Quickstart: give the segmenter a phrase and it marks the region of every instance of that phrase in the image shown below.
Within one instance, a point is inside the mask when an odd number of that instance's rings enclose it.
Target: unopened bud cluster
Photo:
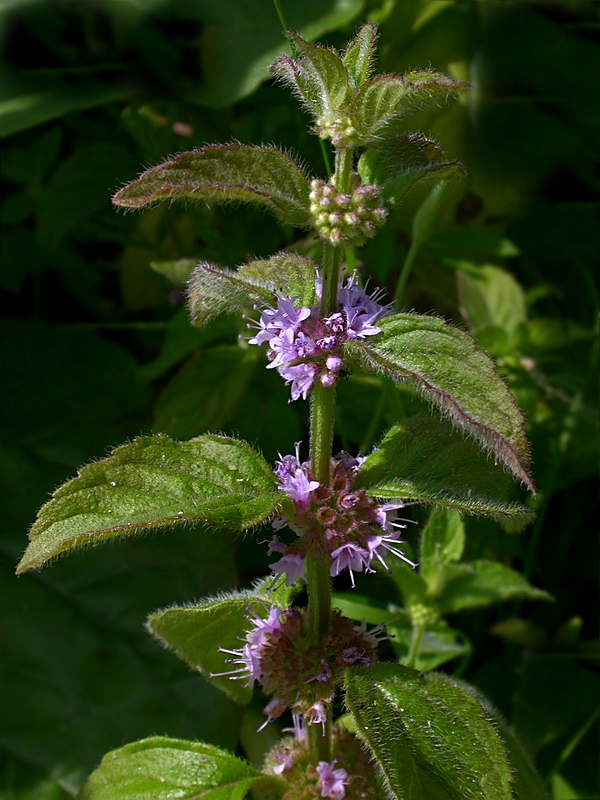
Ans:
[[[319,117],[316,121],[315,130],[321,139],[330,139],[335,147],[341,148],[357,146],[360,143],[355,129],[349,117],[345,116],[340,116],[333,119],[329,119],[325,117]]]
[[[410,605],[410,616],[413,626],[418,627],[426,627],[435,624],[439,619],[439,613],[433,606],[423,603],[415,602]]]
[[[387,211],[379,194],[377,187],[373,185],[359,186],[351,194],[339,192],[334,185],[314,178],[311,183],[310,208],[318,231],[321,237],[327,239],[336,245],[359,246],[375,234],[376,230],[385,222]]]

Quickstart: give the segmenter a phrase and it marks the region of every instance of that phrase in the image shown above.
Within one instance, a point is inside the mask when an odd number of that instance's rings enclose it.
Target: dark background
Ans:
[[[254,441],[270,461],[302,437],[308,419],[305,403],[287,404],[288,391],[258,356],[235,346],[242,322],[221,319],[202,332],[189,327],[180,288],[149,267],[150,262],[192,257],[230,266],[290,246],[297,234],[254,210],[169,206],[127,216],[111,208],[110,194],[145,168],[176,152],[212,142],[275,143],[299,153],[314,176],[325,175],[318,139],[307,130],[308,118],[286,91],[270,82],[265,68],[285,48],[276,12],[267,0],[118,0],[67,2],[7,0],[0,5],[2,177],[0,472],[2,491],[0,566],[0,799],[62,800],[73,795],[106,750],[154,733],[205,740],[240,752],[253,737],[260,705],[243,712],[148,637],[141,627],[148,612],[250,582],[268,568],[262,536],[199,535],[196,531],[142,538],[72,555],[41,572],[16,578],[13,573],[37,509],[77,468],[138,434],[162,431],[182,440],[213,429]],[[517,537],[478,521],[468,521],[468,557],[501,560],[553,595],[554,603],[509,603],[458,615],[451,622],[472,642],[471,658],[444,665],[483,689],[513,724],[551,787],[554,800],[597,799],[595,765],[598,682],[595,619],[597,600],[597,301],[593,269],[600,263],[598,141],[600,62],[599,8],[597,2],[437,2],[433,0],[316,0],[282,3],[291,28],[340,48],[367,18],[380,24],[380,71],[399,72],[430,66],[473,84],[459,100],[413,114],[406,126],[437,138],[449,156],[463,161],[469,179],[453,186],[409,279],[405,307],[442,315],[470,331],[494,357],[527,416],[539,492],[536,522]],[[338,444],[354,452],[369,449],[416,401],[376,379],[353,374],[339,389]],[[359,256],[364,271],[393,292],[411,240],[411,223],[423,197],[417,191]],[[358,589],[380,601],[390,586],[377,580]]]

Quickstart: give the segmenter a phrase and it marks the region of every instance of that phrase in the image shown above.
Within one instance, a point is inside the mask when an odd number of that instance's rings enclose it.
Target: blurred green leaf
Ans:
[[[171,261],[155,261],[150,263],[150,267],[155,271],[165,276],[173,283],[179,285],[186,285],[194,268],[197,263],[195,259],[184,258]]]
[[[390,791],[398,798],[410,797],[416,800],[464,800],[469,797],[493,800],[511,800],[511,773],[502,742],[480,702],[460,686],[441,674],[420,675],[417,671],[398,665],[383,664],[364,668],[350,668],[347,673],[346,702],[355,720],[359,734],[366,742],[376,757]]]
[[[497,373],[493,361],[476,346],[474,341],[467,334],[437,318],[405,313],[385,317],[378,324],[382,332],[365,342],[349,341],[346,346],[349,355],[354,356],[367,371],[386,373],[398,382],[405,382],[414,387],[452,419],[453,423],[474,438],[484,447],[488,449],[535,493],[535,488],[528,471],[530,454],[522,416],[513,396]]]
[[[457,272],[459,296],[463,315],[469,323],[471,329],[476,332],[489,326],[497,326],[504,329],[511,338],[519,326],[526,321],[526,303],[523,289],[511,274],[496,266],[486,265],[468,273],[463,270]]]
[[[368,457],[359,470],[356,485],[367,489],[370,495],[381,498],[411,500],[456,509],[474,514],[491,515],[513,529],[526,524],[532,517],[532,513],[527,507],[509,502],[510,480],[503,470],[491,463],[478,446],[454,429],[448,420],[418,415],[409,419],[388,432],[378,448]]]
[[[277,778],[263,775],[232,754],[206,744],[158,737],[154,737],[127,745],[106,755],[79,795],[80,800],[131,800],[134,796],[140,800],[193,800],[200,797],[210,800],[243,800],[250,788],[261,785],[267,788],[285,788],[287,783]]]
[[[472,648],[461,632],[451,628],[442,621],[433,624],[429,624],[423,636],[415,664],[415,668],[421,671],[431,671],[452,660],[470,654]],[[409,654],[410,648],[414,634],[413,625],[406,619],[403,623],[391,623],[386,626],[387,633],[390,637],[392,645],[400,661],[405,662]]]
[[[434,595],[447,565],[460,560],[464,549],[465,541],[464,525],[459,513],[453,509],[437,508],[432,513],[423,532],[420,553],[420,573],[428,584],[430,590]]]
[[[277,148],[230,143],[221,145],[208,145],[200,150],[180,154],[173,159],[151,168],[119,190],[113,197],[113,203],[119,207],[140,209],[165,200],[181,199],[226,202],[247,202],[270,210],[282,221],[301,226],[307,225],[310,221],[308,206],[309,183],[301,166],[287,154]]]
[[[517,597],[532,600],[552,600],[551,596],[546,592],[533,586],[517,572],[499,563],[479,560],[464,564],[447,566],[445,572],[446,583],[439,602],[443,612],[452,613],[464,608],[481,606]]]
[[[42,507],[30,532],[30,543],[18,567],[18,573],[40,566],[58,554],[83,546],[138,533],[185,526],[193,522],[241,530],[251,527],[272,514],[280,498],[275,486],[275,478],[267,462],[245,442],[208,434],[186,442],[175,442],[162,435],[140,439],[118,448],[107,458],[82,468],[77,477],[57,489],[51,501]]]

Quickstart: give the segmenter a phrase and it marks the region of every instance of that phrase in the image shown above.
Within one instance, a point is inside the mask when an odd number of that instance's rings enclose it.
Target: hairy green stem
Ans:
[[[317,380],[311,400],[310,449],[311,468],[315,479],[325,486],[330,484],[331,460],[335,410],[335,388],[324,386]],[[308,636],[311,644],[322,644],[329,633],[331,615],[331,581],[328,562],[319,560],[309,553],[306,559],[306,572],[308,595]],[[322,270],[322,291],[320,313],[324,318],[338,309],[338,289],[343,249],[328,242],[324,246]],[[331,760],[331,728],[329,718],[324,725],[315,724],[308,726],[308,741],[311,763]],[[350,189],[353,155],[351,150],[337,150],[335,160],[335,170],[332,181],[339,191],[346,192]]]

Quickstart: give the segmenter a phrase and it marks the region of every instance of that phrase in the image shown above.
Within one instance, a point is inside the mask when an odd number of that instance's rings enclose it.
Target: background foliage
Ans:
[[[5,0],[0,7],[2,46],[0,125],[2,136],[2,324],[0,419],[1,540],[0,797],[4,800],[62,800],[72,797],[105,751],[152,734],[203,740],[258,759],[271,734],[255,737],[257,710],[242,711],[146,635],[142,622],[154,609],[203,597],[220,589],[246,586],[268,568],[262,538],[220,533],[200,540],[194,529],[127,541],[64,559],[48,570],[15,578],[14,569],[37,509],[79,467],[140,433],[163,432],[183,440],[210,430],[236,434],[257,444],[270,462],[303,436],[306,405],[289,403],[279,376],[264,370],[261,355],[238,344],[242,322],[219,319],[200,332],[189,325],[180,285],[149,265],[181,258],[203,259],[229,267],[289,246],[295,238],[266,215],[247,209],[160,207],[141,215],[115,213],[110,195],[144,167],[180,151],[215,141],[274,142],[302,154],[312,176],[325,175],[318,139],[307,131],[305,116],[284,90],[267,82],[266,66],[284,49],[277,16],[268,0],[89,0],[85,2]],[[598,228],[598,104],[593,102],[600,74],[599,22],[596,3],[408,0],[315,0],[283,3],[291,28],[340,47],[366,19],[381,24],[381,70],[395,73],[430,65],[474,86],[459,101],[412,115],[405,125],[436,137],[449,157],[463,161],[469,178],[450,186],[436,207],[423,210],[417,191],[391,218],[380,236],[360,251],[367,272],[394,294],[406,255],[415,263],[402,297],[405,308],[442,315],[469,330],[498,363],[528,419],[539,492],[536,522],[519,535],[508,535],[491,522],[468,519],[461,568],[495,560],[520,571],[555,602],[507,602],[465,610],[450,607],[451,657],[443,669],[480,687],[514,726],[558,800],[598,798],[594,766],[598,652],[593,643],[596,596],[596,420],[597,306],[592,270],[600,260]],[[388,427],[423,411],[421,400],[381,379],[354,374],[339,386],[338,445],[367,453]],[[340,587],[338,606],[375,622],[396,619],[407,583],[400,574]],[[394,649],[403,654],[403,626],[396,621]]]

